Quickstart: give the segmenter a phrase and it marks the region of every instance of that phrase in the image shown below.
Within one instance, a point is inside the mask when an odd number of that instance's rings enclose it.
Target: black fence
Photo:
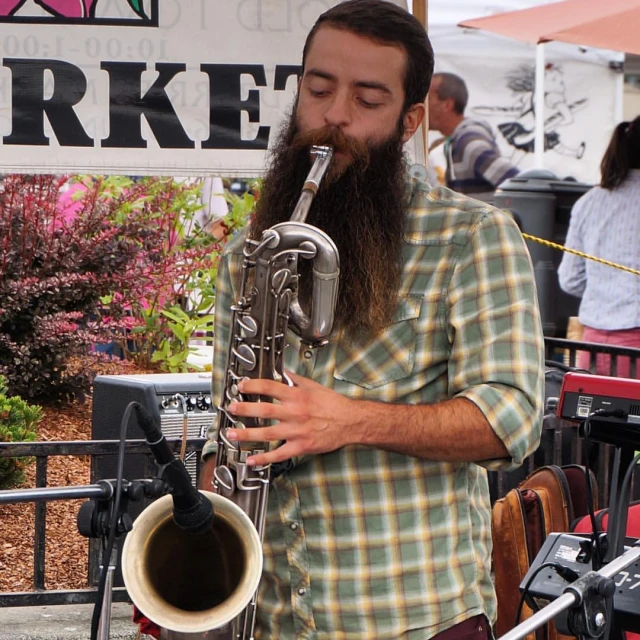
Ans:
[[[95,603],[98,590],[94,588],[71,590],[45,590],[45,539],[47,512],[47,503],[53,499],[62,499],[54,496],[63,492],[63,488],[55,488],[48,496],[42,495],[37,498],[20,494],[29,490],[0,491],[0,508],[3,503],[28,501],[35,503],[34,541],[33,556],[33,591],[0,593],[0,607],[35,606],[69,604],[82,604]],[[93,464],[100,457],[117,455],[120,443],[115,440],[95,440],[91,441],[8,443],[0,443],[0,457],[35,457],[36,473],[34,494],[48,487],[47,476],[49,458],[53,456],[90,456]],[[149,478],[156,476],[155,463],[145,440],[128,440],[125,446],[125,454],[141,454],[146,456],[147,464],[145,476]],[[196,455],[199,463],[200,452],[205,440],[200,438],[187,439],[186,452]],[[123,587],[114,587],[113,592],[113,601],[129,601],[126,591]],[[75,491],[74,499],[81,498],[93,489],[97,489],[98,485],[88,485],[84,487],[74,487]],[[182,446],[182,440],[166,439],[177,456]],[[98,540],[91,539],[89,547],[97,547]],[[95,576],[89,576],[89,583],[94,582]],[[125,478],[130,481],[138,478]]]
[[[548,464],[588,463],[597,475],[599,492],[599,506],[608,505],[612,458],[612,446],[594,443],[587,455],[583,450],[582,441],[578,436],[577,425],[557,418],[548,397],[548,409],[546,413],[541,444],[537,451],[527,459],[521,468],[510,472],[489,472],[492,500],[501,497],[536,468]],[[47,500],[35,500],[35,531],[33,555],[33,591],[0,594],[0,607],[94,603],[97,596],[97,589],[65,590],[45,590],[45,535]],[[46,442],[24,443],[0,443],[0,457],[13,457],[34,456],[36,460],[36,488],[47,488],[47,468],[49,456],[91,456],[92,464],[101,456],[117,454],[119,442],[109,441]],[[555,362],[565,366],[575,366],[578,351],[587,351],[590,355],[590,370],[594,372],[597,356],[603,354],[611,357],[611,376],[617,371],[618,357],[629,357],[631,377],[635,377],[640,356],[640,350],[552,338],[545,338],[546,359],[552,369]],[[152,458],[145,440],[128,440],[125,453],[148,455],[148,477],[155,475]],[[187,452],[199,454],[205,439],[194,438],[187,441]],[[129,601],[125,588],[115,587],[113,594],[113,601]],[[178,452],[182,443],[178,440],[169,440],[174,452]]]

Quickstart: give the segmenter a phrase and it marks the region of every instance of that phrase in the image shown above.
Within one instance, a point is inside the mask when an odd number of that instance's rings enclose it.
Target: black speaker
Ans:
[[[93,389],[92,440],[119,440],[123,415],[130,402],[136,401],[157,419],[166,438],[182,438],[185,419],[187,424],[187,438],[197,438],[205,436],[215,417],[215,412],[211,396],[211,373],[177,373],[173,374],[101,375],[96,377]],[[154,465],[149,465],[149,457],[142,454],[125,454],[123,477],[128,480],[152,477],[155,473]],[[101,479],[115,479],[117,472],[117,453],[112,455],[94,456],[91,468],[91,483]],[[97,541],[92,541],[89,566],[90,582],[96,583],[101,559]],[[195,487],[197,471],[197,457],[195,453],[188,454],[184,462]],[[135,425],[135,417],[130,418],[126,439],[141,439],[145,436],[139,426]],[[146,505],[134,502],[129,505],[128,512],[134,520]],[[120,569],[118,565],[115,580],[116,585],[122,585]]]

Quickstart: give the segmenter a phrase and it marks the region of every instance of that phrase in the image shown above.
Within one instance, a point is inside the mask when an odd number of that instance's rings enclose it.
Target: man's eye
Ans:
[[[361,104],[361,105],[367,109],[374,109],[380,106],[380,103],[371,102],[361,98],[359,99]]]
[[[309,89],[310,94],[314,97],[323,97],[327,93],[325,90]]]

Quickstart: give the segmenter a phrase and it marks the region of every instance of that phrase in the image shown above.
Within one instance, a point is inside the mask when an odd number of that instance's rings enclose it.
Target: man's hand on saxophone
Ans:
[[[313,381],[288,372],[296,386],[292,387],[274,381],[259,379],[242,381],[241,392],[245,395],[262,395],[271,397],[278,402],[238,402],[230,404],[229,411],[237,416],[264,418],[278,422],[272,426],[227,431],[227,437],[239,442],[262,440],[270,442],[286,441],[283,445],[269,452],[248,458],[247,464],[254,466],[278,462],[303,455],[327,453],[349,445],[361,445],[379,448],[425,459],[458,462],[506,458],[509,454],[504,444],[497,435],[478,406],[463,396],[431,404],[395,404],[375,401],[350,399]]]
[[[277,421],[275,425],[267,427],[254,427],[250,429],[228,429],[227,438],[240,442],[249,441],[287,442],[269,452],[251,457],[247,461],[248,466],[256,466],[279,462],[301,455],[326,453],[356,442],[349,436],[353,425],[353,407],[354,401],[309,379],[287,372],[296,386],[291,386],[265,379],[245,379],[240,384],[240,391],[245,395],[259,395],[271,397],[278,402],[234,402],[228,407],[229,412],[237,416],[260,418]]]

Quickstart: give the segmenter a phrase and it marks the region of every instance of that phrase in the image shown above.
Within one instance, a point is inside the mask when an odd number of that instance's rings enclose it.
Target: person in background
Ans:
[[[247,458],[248,466],[272,464],[264,542],[264,568],[258,592],[256,639],[367,640],[489,638],[496,615],[496,597],[491,575],[491,508],[486,470],[516,466],[539,445],[543,398],[543,340],[530,257],[518,228],[507,213],[410,176],[403,147],[422,123],[434,56],[424,27],[407,11],[385,0],[346,0],[323,13],[308,34],[302,57],[302,72],[293,109],[274,146],[251,227],[228,242],[218,269],[212,390],[216,398],[225,396],[226,358],[232,337],[231,306],[239,295],[245,237],[260,238],[263,231],[291,217],[311,165],[310,147],[317,144],[333,146],[335,155],[306,218],[334,239],[340,255],[340,280],[334,328],[325,347],[307,347],[293,331],[288,331],[285,365],[294,385],[263,379],[241,379],[239,401],[223,400],[223,409],[236,418],[268,418],[270,426],[226,430],[226,439],[241,444],[248,439],[273,443],[272,450]],[[218,435],[213,425],[204,448],[201,488],[211,490]],[[312,297],[312,263],[300,259],[300,299],[303,306]]]
[[[445,178],[446,186],[453,190],[471,197],[486,201],[490,200],[497,186],[504,181],[517,175],[520,171],[500,154],[493,131],[488,123],[466,117],[464,113],[468,100],[468,92],[465,82],[457,75],[450,73],[435,73],[428,98],[429,129],[442,133],[446,138],[444,142],[444,152],[447,164]]]
[[[219,240],[225,237],[224,217],[228,214],[229,208],[224,195],[224,189],[222,177],[216,176],[210,176],[203,179],[201,196],[203,207],[196,214],[194,221],[199,227]]]
[[[573,206],[565,244],[568,248],[640,271],[640,253],[638,246],[640,235],[640,115],[630,122],[622,122],[616,126],[601,162],[601,182],[581,197]],[[578,317],[584,328],[582,340],[588,342],[640,348],[640,276],[576,255],[565,252],[558,270],[559,284],[565,292],[581,298]],[[595,374],[612,375],[610,355],[598,354]],[[629,358],[618,358],[615,375],[626,377],[630,374]],[[589,352],[579,352],[577,365],[589,369]],[[635,376],[640,374],[640,364]]]

